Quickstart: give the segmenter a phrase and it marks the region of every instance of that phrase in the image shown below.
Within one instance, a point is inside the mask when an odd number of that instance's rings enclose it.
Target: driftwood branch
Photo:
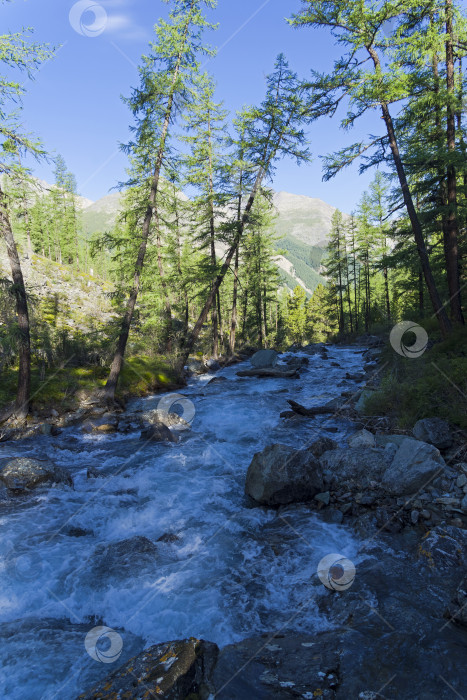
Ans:
[[[270,368],[259,368],[257,369],[245,370],[237,372],[237,376],[242,377],[258,377],[289,378],[294,377],[299,375],[298,369],[288,370],[286,371],[278,369]]]
[[[292,400],[288,400],[288,402],[294,412],[300,415],[305,416],[311,416],[324,414],[335,413],[336,411],[336,407],[328,406],[319,406],[307,408],[303,406]]]

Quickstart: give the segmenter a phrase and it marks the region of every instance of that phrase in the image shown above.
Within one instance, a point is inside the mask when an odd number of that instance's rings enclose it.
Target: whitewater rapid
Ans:
[[[318,612],[316,600],[325,592],[315,572],[323,555],[337,552],[357,562],[358,540],[344,526],[326,523],[305,505],[285,507],[279,511],[251,506],[244,495],[245,474],[254,453],[275,442],[301,447],[324,434],[344,444],[353,424],[330,416],[289,420],[280,418],[280,412],[288,409],[287,397],[306,405],[321,404],[359,386],[344,375],[357,372],[363,367],[362,349],[331,347],[328,360],[313,354],[305,371],[296,379],[258,379],[237,377],[235,373],[248,365],[236,365],[216,373],[228,380],[209,384],[214,374],[193,378],[182,392],[193,404],[195,413],[191,431],[182,432],[179,444],[144,443],[137,433],[100,436],[83,434],[80,428],[65,429],[62,435],[0,445],[0,464],[18,455],[49,460],[70,470],[75,488],[57,486],[16,498],[0,492],[0,696],[6,700],[70,700],[143,648],[153,643],[194,636],[225,645],[258,633],[282,629],[323,630],[333,624]],[[96,574],[91,561],[97,546],[140,535],[156,543],[158,552],[152,564],[123,571]],[[113,665],[93,660],[84,647],[85,634],[96,625],[105,625],[117,631],[123,641],[122,655]],[[132,402],[130,409],[156,409],[161,395]],[[156,542],[166,534],[175,535],[174,542]]]

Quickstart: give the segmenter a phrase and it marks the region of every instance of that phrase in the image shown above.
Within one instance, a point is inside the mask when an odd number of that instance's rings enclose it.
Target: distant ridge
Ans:
[[[291,289],[299,283],[310,296],[318,284],[325,281],[320,272],[320,266],[331,228],[331,221],[335,208],[320,199],[281,191],[273,194],[273,204],[278,215],[276,222],[276,232],[279,237],[277,248],[283,255],[278,256],[278,265],[283,283]],[[94,202],[80,198],[83,218],[84,232],[88,235],[112,229],[116,222],[120,210],[123,193],[114,192]]]

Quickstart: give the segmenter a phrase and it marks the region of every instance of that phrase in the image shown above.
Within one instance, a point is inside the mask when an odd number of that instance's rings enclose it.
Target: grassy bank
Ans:
[[[44,373],[37,367],[32,367],[31,397],[32,395],[31,411],[38,414],[47,413],[53,408],[60,412],[76,410],[85,398],[104,386],[108,376],[108,367],[94,366],[64,366],[60,368],[51,368]],[[127,359],[119,381],[117,396],[124,399],[134,396],[140,396],[159,391],[169,390],[180,386],[180,380],[173,368],[169,359],[161,356],[153,357],[139,355]],[[0,410],[14,400],[17,380],[17,368],[10,367],[3,370],[0,385]]]
[[[436,416],[443,418],[463,429],[467,429],[467,328],[459,328],[446,341],[441,338],[436,321],[432,319],[418,322],[427,331],[429,338],[429,347],[420,358],[405,358],[396,353],[388,342],[382,353],[383,376],[380,389],[366,401],[367,412],[372,415],[389,415],[402,428],[410,428],[421,418]],[[412,342],[408,336],[407,344]]]

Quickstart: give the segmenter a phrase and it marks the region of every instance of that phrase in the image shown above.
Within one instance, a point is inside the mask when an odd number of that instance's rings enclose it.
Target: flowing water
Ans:
[[[261,632],[283,629],[317,630],[329,628],[333,623],[318,613],[316,602],[324,590],[315,572],[322,556],[336,551],[358,562],[356,537],[340,525],[327,524],[304,505],[283,508],[279,511],[251,506],[244,495],[245,474],[254,453],[275,442],[300,447],[325,434],[343,444],[352,424],[330,417],[285,420],[279,417],[290,397],[305,405],[321,404],[347,390],[357,389],[356,383],[345,379],[345,373],[359,371],[363,364],[362,351],[332,346],[329,360],[311,355],[308,366],[299,379],[257,379],[236,377],[240,364],[216,373],[228,380],[207,385],[213,374],[192,379],[183,393],[193,404],[195,413],[191,431],[182,432],[178,444],[145,444],[137,434],[97,436],[83,434],[79,428],[67,429],[59,436],[0,445],[0,460],[21,456],[48,459],[70,470],[75,488],[57,486],[26,496],[0,495],[0,541],[2,560],[0,575],[0,696],[5,699],[70,700],[119,665],[94,661],[83,646],[87,632],[99,624],[114,629],[123,641],[119,664],[152,643],[194,636],[224,645]],[[96,565],[96,547],[141,535],[156,543],[157,555],[124,556]],[[133,402],[131,409],[156,409],[161,395]],[[175,535],[174,541],[156,541],[165,534]],[[89,469],[97,478],[86,478]],[[330,366],[335,359],[342,367]]]

